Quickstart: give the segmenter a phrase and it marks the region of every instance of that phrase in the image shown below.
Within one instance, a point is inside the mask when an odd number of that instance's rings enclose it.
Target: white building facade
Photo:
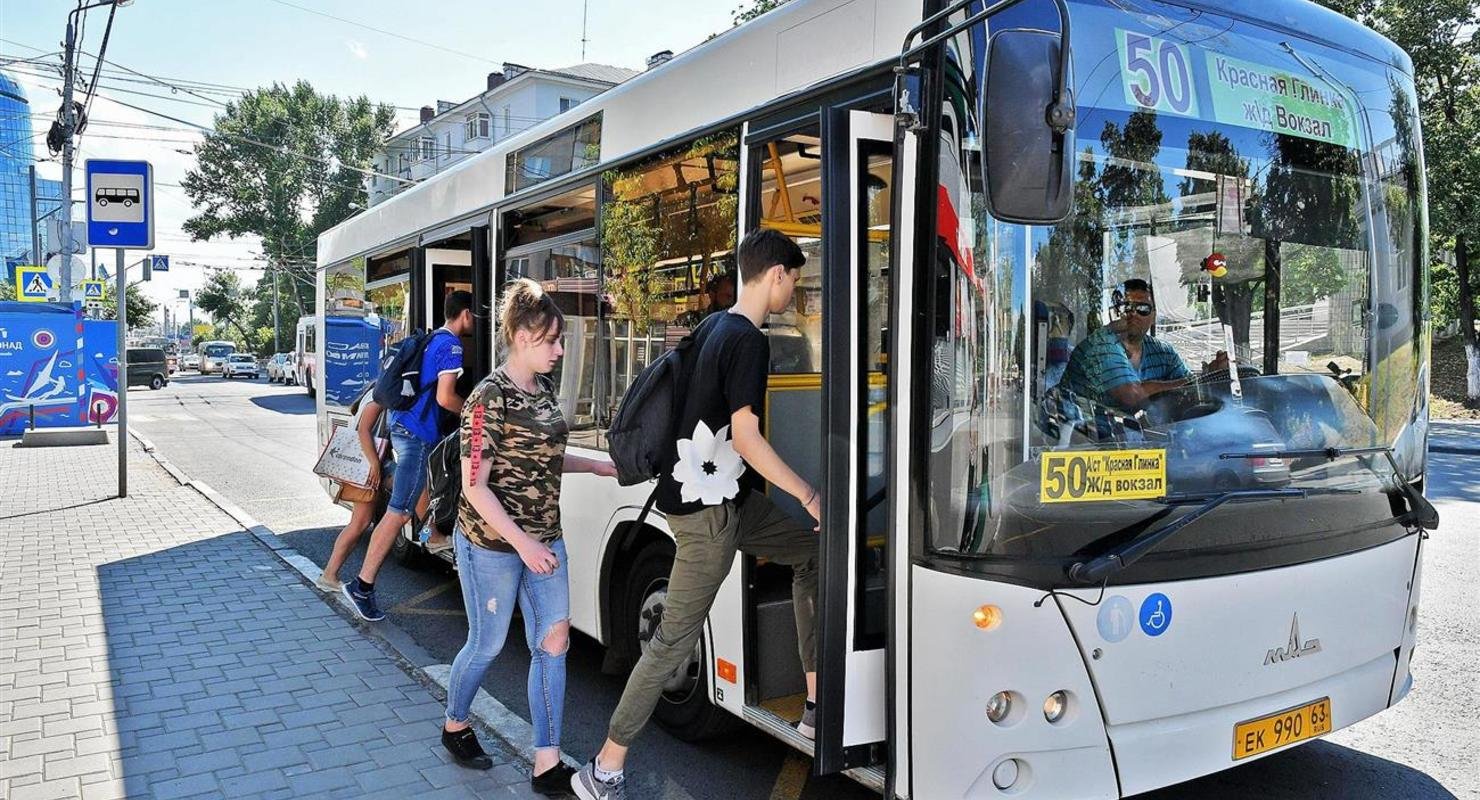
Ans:
[[[368,203],[371,207],[389,198],[405,188],[445,170],[502,140],[555,116],[640,73],[633,70],[598,64],[583,64],[556,70],[542,70],[505,62],[502,72],[489,73],[485,92],[461,103],[438,101],[437,106],[422,106],[420,123],[390,138],[371,166],[378,175],[367,179]]]

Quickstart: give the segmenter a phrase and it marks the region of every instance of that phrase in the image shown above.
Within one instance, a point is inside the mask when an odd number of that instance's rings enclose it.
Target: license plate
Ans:
[[[1327,733],[1331,732],[1330,699],[1326,697],[1313,702],[1273,714],[1236,724],[1233,735],[1233,759],[1238,760]]]

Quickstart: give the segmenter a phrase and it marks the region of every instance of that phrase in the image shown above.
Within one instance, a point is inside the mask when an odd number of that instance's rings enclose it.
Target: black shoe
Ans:
[[[560,761],[553,767],[542,773],[531,778],[531,787],[533,791],[544,796],[565,798],[573,796],[571,785],[571,778],[576,774],[576,770]]]
[[[471,727],[455,732],[446,731],[445,725],[442,729],[441,742],[458,764],[471,769],[489,770],[493,765],[492,759],[484,751],[478,741],[475,733]]]

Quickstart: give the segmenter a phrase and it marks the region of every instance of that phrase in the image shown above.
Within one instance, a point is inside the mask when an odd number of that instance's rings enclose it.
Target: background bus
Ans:
[[[213,372],[221,373],[225,358],[235,352],[237,348],[234,342],[218,340],[202,342],[198,350],[201,356],[200,367],[201,374],[208,374]]]
[[[318,354],[317,316],[305,315],[297,320],[293,360],[294,379],[297,385],[304,387],[309,397],[314,397],[317,390],[316,376],[318,361]]]
[[[1024,0],[979,20],[980,4],[958,3],[927,24],[917,8],[855,0],[794,0],[327,232],[318,241],[321,330],[346,306],[380,317],[383,343],[433,324],[442,288],[464,279],[484,304],[509,277],[539,280],[567,313],[566,354],[557,378],[575,452],[600,458],[613,412],[632,376],[719,306],[739,235],[761,226],[791,234],[809,255],[792,308],[769,321],[768,437],[823,494],[817,742],[794,731],[802,700],[786,569],[745,556],[722,588],[691,662],[673,676],[655,717],[674,734],[698,739],[736,717],[814,756],[819,773],[843,771],[896,797],[1113,797],[1135,794],[1242,763],[1359,721],[1402,699],[1410,688],[1423,529],[1434,522],[1422,496],[1428,350],[1423,181],[1410,61],[1387,40],[1310,2],[1279,0],[1250,15],[1218,4]],[[565,478],[562,513],[571,563],[572,625],[606,645],[613,665],[631,662],[655,633],[675,547],[661,513],[637,521],[649,491],[574,474]],[[1197,383],[1141,409],[1119,409],[1062,383],[1062,366],[1113,316],[1116,288],[1132,277],[1154,286],[1160,334],[1199,375]],[[487,371],[495,333],[480,324],[465,380]],[[320,437],[348,411],[320,394]],[[1234,370],[1198,370],[1219,349],[1231,351]],[[1326,365],[1361,373],[1349,391]],[[1214,253],[1228,263],[1222,275],[1203,268]]]

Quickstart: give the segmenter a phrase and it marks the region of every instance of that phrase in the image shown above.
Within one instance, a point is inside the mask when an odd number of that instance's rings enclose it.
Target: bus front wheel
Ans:
[[[701,636],[693,651],[665,681],[662,694],[653,716],[665,729],[682,740],[695,741],[712,737],[731,729],[735,721],[729,712],[715,705],[710,699],[713,691],[708,679],[706,647]],[[634,562],[627,579],[621,635],[627,640],[621,643],[627,653],[645,653],[649,647],[660,623],[667,598],[668,579],[673,558],[667,547],[651,546],[641,553]]]

